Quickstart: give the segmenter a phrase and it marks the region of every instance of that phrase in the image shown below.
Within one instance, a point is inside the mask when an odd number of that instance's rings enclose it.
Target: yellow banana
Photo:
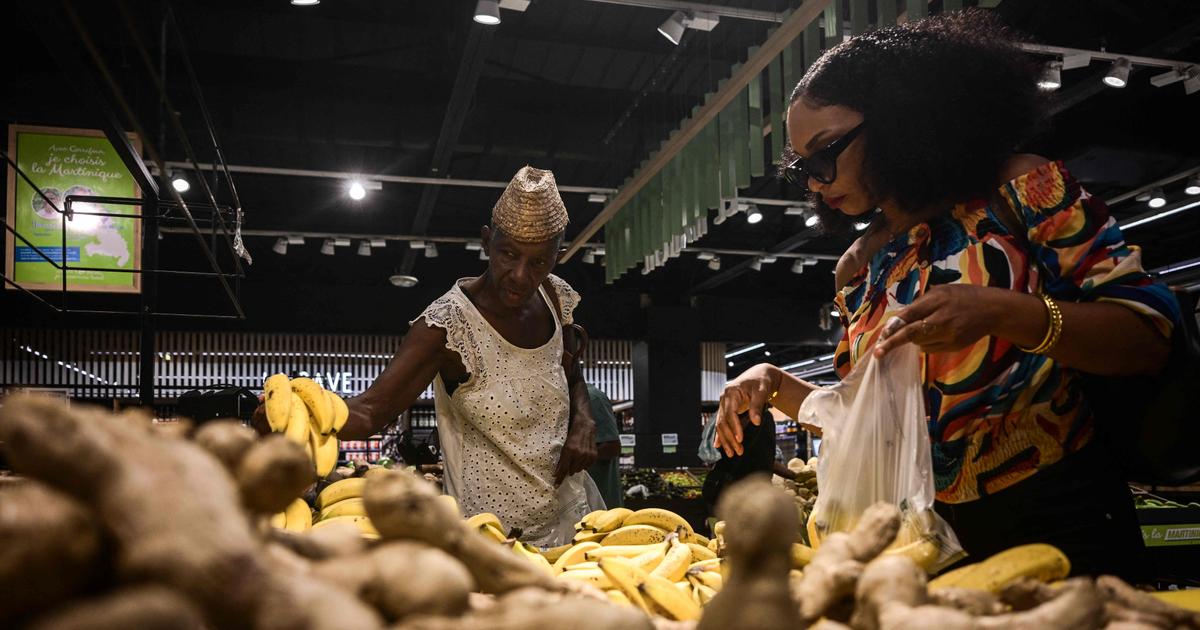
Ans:
[[[606,535],[600,543],[605,546],[659,543],[665,540],[669,530],[664,530],[654,526],[641,524],[623,526]]]
[[[284,431],[285,436],[290,440],[303,446],[307,446],[309,442],[309,416],[306,407],[301,399],[294,392],[291,393],[292,399],[292,404],[290,405],[288,421]]]
[[[518,540],[514,542],[513,548],[516,553],[540,568],[548,575],[554,577],[557,573],[548,561],[534,548],[529,545]]]
[[[671,541],[671,545],[664,558],[649,574],[665,578],[669,581],[674,582],[683,579],[692,558],[692,553],[687,544],[681,543],[674,537]]]
[[[693,584],[694,591],[697,595],[701,606],[707,605],[712,598],[716,596],[717,591],[709,587],[702,584]]]
[[[979,563],[971,563],[940,575],[930,580],[927,587],[931,590],[948,587],[956,587],[959,582],[970,572],[975,570]]]
[[[362,498],[349,498],[332,504],[321,510],[317,520],[321,521],[342,516],[361,516],[367,514],[364,503]]]
[[[575,530],[578,531],[589,530],[594,531],[594,520],[599,517],[605,514],[608,510],[595,510],[584,516],[580,521],[575,524]]]
[[[815,552],[812,548],[800,543],[793,543],[791,552],[792,566],[795,568],[802,568],[808,564],[812,559]]]
[[[557,579],[570,580],[576,580],[588,583],[602,589],[609,589],[613,588],[613,584],[606,574],[596,567],[591,569],[584,569],[565,571],[557,575]]]
[[[316,433],[310,433],[310,447],[312,451],[317,477],[323,478],[330,474],[336,465],[339,453],[338,439],[334,438],[323,437]]]
[[[720,572],[713,570],[689,570],[685,576],[690,583],[703,585],[714,590],[720,590],[723,586],[724,578]]]
[[[318,510],[322,510],[330,505],[346,499],[361,498],[365,487],[366,479],[360,477],[343,479],[329,485],[320,492],[316,499]]]
[[[505,534],[494,525],[490,523],[486,523],[477,529],[481,534],[499,543],[506,543],[508,540]]]
[[[636,606],[649,614],[653,612],[638,588],[649,576],[646,572],[636,567],[628,559],[619,557],[609,557],[600,559],[598,564],[602,572],[608,577],[612,584],[618,589]]]
[[[605,533],[599,533],[589,530],[580,530],[573,538],[573,543],[577,544],[585,542],[601,542],[609,534]]]
[[[701,608],[690,596],[677,587],[675,583],[655,575],[647,575],[645,580],[639,585],[638,592],[647,600],[666,613],[669,618],[681,621],[698,620],[701,614]]]
[[[1070,563],[1066,556],[1057,548],[1046,544],[1037,543],[1014,547],[996,554],[981,562],[971,571],[963,573],[954,586],[999,593],[1005,585],[1022,577],[1029,577],[1045,582],[1049,582],[1065,578],[1070,572]]]
[[[332,403],[325,394],[324,389],[310,378],[301,377],[292,380],[290,384],[293,391],[298,394],[319,426],[319,433],[326,435],[332,434],[334,417]]]
[[[604,557],[622,557],[631,558],[652,551],[661,551],[665,554],[667,548],[664,543],[653,543],[649,544],[629,545],[611,545],[607,546],[601,545],[597,547],[587,550],[585,554],[587,560],[597,560]]]
[[[303,499],[297,498],[285,508],[285,523],[284,527],[290,531],[301,532],[311,529],[313,525],[312,516],[312,512],[309,506]]]
[[[378,538],[380,534],[370,521],[368,516],[363,515],[361,516],[341,516],[319,521],[312,525],[312,529],[317,529],[328,526],[333,523],[346,522],[357,526],[364,537],[371,537]]]
[[[269,523],[271,527],[278,529],[284,529],[286,526],[286,512],[280,512],[271,516]]]
[[[608,598],[612,603],[629,606],[633,605],[626,595],[618,589],[610,588],[604,592]]]
[[[655,527],[671,533],[681,528],[685,531],[681,535],[681,539],[685,542],[691,542],[694,535],[694,530],[686,520],[672,511],[660,508],[646,508],[637,511],[628,516],[623,523],[622,528],[637,525],[645,525]]]
[[[585,555],[587,551],[601,547],[598,542],[585,542],[573,545],[556,559],[553,566],[559,572],[564,571],[567,566],[577,564],[586,560]]]
[[[496,515],[488,512],[483,512],[467,518],[467,524],[470,529],[478,529],[486,524],[492,525],[498,530],[502,532],[504,531],[503,525]]]
[[[564,572],[583,570],[590,569],[599,569],[598,562],[583,562],[571,565],[564,568]]]
[[[270,376],[265,380],[263,388],[264,405],[268,422],[273,432],[284,432],[289,422],[292,401],[291,390],[288,377],[284,374],[280,373]]]
[[[453,496],[444,494],[437,497],[437,499],[452,507],[455,514],[462,516],[457,500]],[[364,477],[369,476],[370,470]],[[386,470],[381,467],[380,470]]]
[[[552,565],[556,563],[558,559],[576,545],[572,544],[568,544],[557,547],[542,550],[541,553]]]
[[[326,390],[325,393],[330,403],[333,418],[332,423],[332,429],[331,433],[336,434],[344,426],[348,419],[349,412],[347,404],[341,397],[334,393]]]
[[[920,538],[915,541],[903,546],[889,548],[882,553],[892,555],[903,555],[910,558],[919,566],[927,572],[932,570],[940,555],[938,546],[932,538]],[[793,561],[795,561],[795,556],[793,552]]]
[[[697,543],[686,543],[691,550],[692,562],[696,562],[705,560],[709,560],[717,558],[717,554],[708,548]]]
[[[722,561],[718,558],[713,559],[698,561],[691,564],[688,569],[690,571],[695,570],[706,571],[704,570],[718,571]]]
[[[1200,589],[1189,589],[1185,590],[1153,592],[1149,594],[1160,601],[1182,608],[1193,611],[1200,612]]]
[[[634,565],[646,572],[650,572],[657,568],[665,558],[666,550],[663,545],[653,545],[654,549],[630,558]]]
[[[697,533],[693,533],[691,542],[706,547],[710,544],[711,540],[707,537],[701,534]]]
[[[634,512],[626,508],[613,508],[596,517],[593,522],[592,529],[597,532],[611,532],[622,526],[625,519]]]

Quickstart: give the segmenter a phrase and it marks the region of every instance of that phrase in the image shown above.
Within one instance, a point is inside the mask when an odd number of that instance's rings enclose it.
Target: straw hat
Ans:
[[[493,209],[492,224],[514,240],[529,243],[538,243],[548,241],[564,230],[569,221],[567,211],[558,191],[553,173],[526,165],[519,170],[505,189]]]

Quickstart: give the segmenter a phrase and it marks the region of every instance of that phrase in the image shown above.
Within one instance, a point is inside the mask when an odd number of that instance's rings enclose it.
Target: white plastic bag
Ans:
[[[839,383],[810,393],[800,408],[797,421],[822,428],[822,446],[818,466],[819,494],[808,524],[809,541],[815,548],[828,533],[851,530],[861,513],[875,502],[886,501],[900,507],[903,518],[900,534],[887,552],[907,554],[931,573],[944,568],[965,555],[951,527],[934,512],[935,495],[930,446],[925,417],[918,347],[907,343],[877,360],[872,352]]]

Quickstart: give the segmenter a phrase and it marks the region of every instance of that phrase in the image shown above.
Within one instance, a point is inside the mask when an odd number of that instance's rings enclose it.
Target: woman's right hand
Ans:
[[[743,431],[738,414],[749,412],[751,422],[756,426],[762,423],[761,411],[779,388],[781,376],[775,366],[765,363],[754,366],[726,384],[719,401],[714,448],[723,449],[727,457],[743,454]]]

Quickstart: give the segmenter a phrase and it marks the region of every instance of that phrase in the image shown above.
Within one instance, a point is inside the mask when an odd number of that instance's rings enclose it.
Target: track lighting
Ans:
[[[371,256],[371,245],[367,240],[361,241],[357,251],[358,256]]]
[[[286,255],[289,242],[287,238],[281,237],[276,240],[276,241],[272,248],[275,253],[279,255]]]
[[[499,24],[501,22],[499,5],[497,0],[478,0],[473,17],[474,21],[481,24],[490,26]]]
[[[335,247],[333,239],[325,239],[320,249],[320,253],[327,256],[332,256],[335,252]]]
[[[1051,61],[1046,63],[1041,77],[1038,82],[1038,87],[1046,91],[1051,91],[1059,89],[1062,85],[1061,78],[1062,61]]]
[[[1150,198],[1147,203],[1150,208],[1157,209],[1166,205],[1167,201],[1165,197],[1163,189],[1160,187],[1156,187],[1151,192]]]
[[[1127,84],[1131,68],[1131,63],[1128,58],[1121,57],[1114,61],[1111,67],[1103,79],[1103,81],[1107,86],[1115,88],[1124,88]]]

